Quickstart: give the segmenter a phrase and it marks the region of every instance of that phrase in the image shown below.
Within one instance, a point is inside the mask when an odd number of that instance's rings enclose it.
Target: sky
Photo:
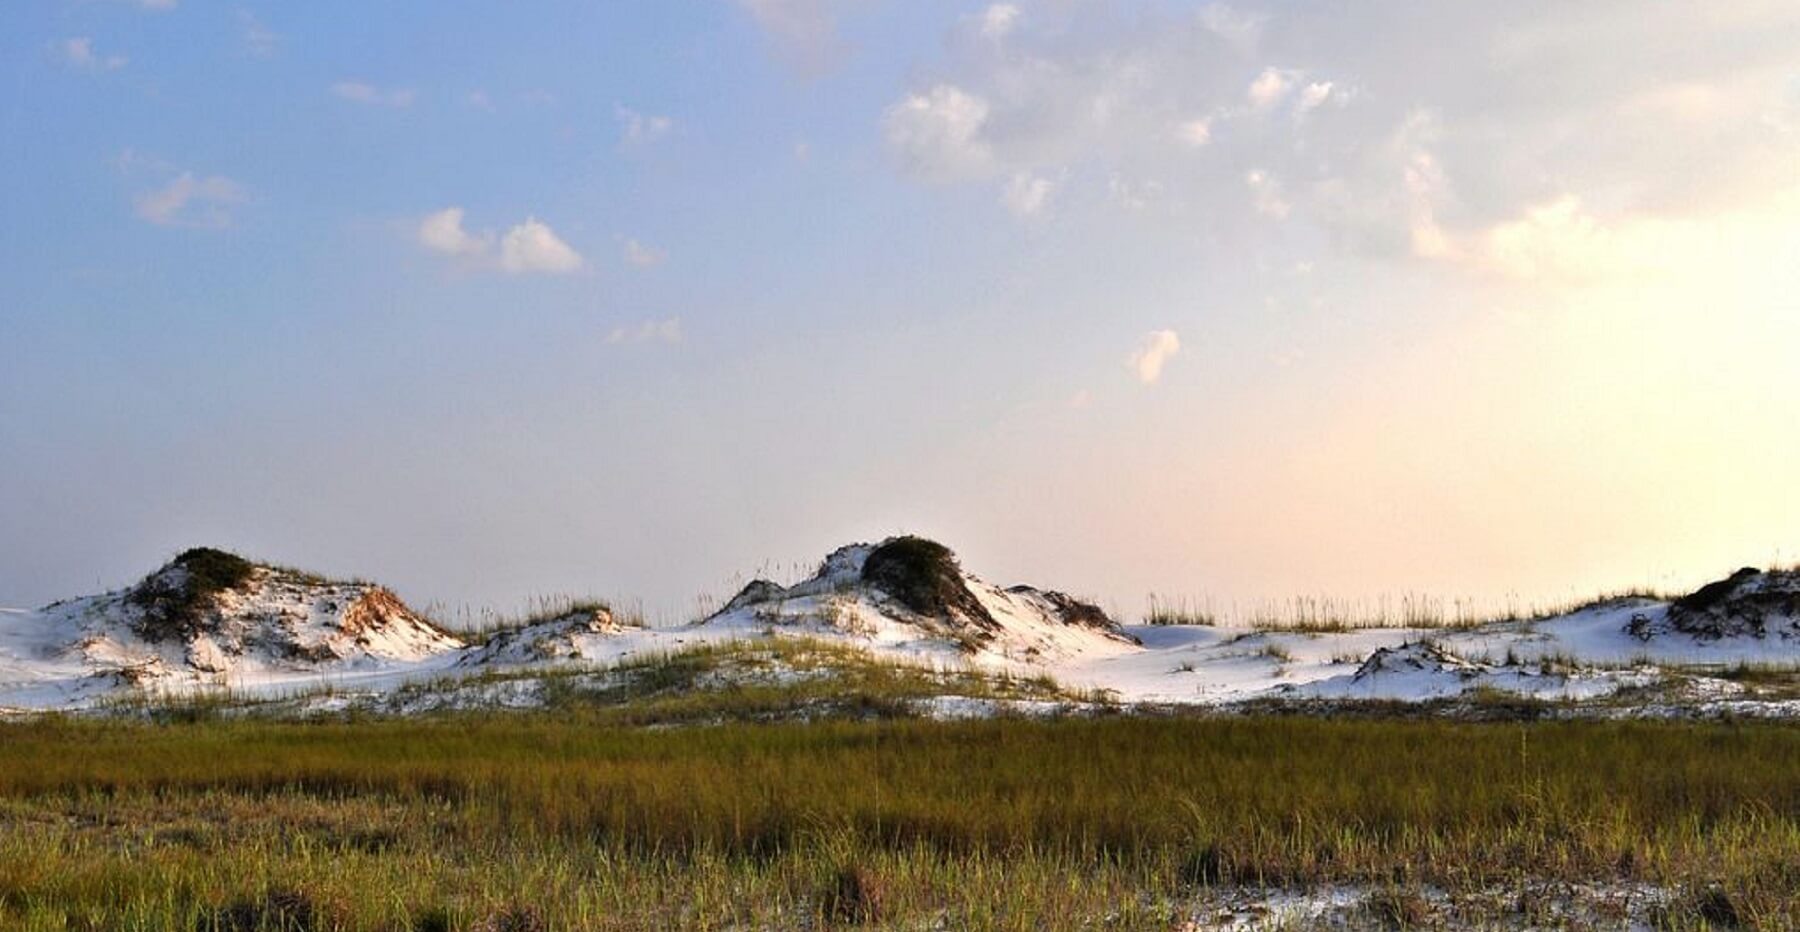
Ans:
[[[1409,594],[1533,604],[1629,586],[1687,587],[1738,567],[1800,560],[1800,6],[1786,0],[1434,3],[779,0],[301,3],[188,0],[16,0],[0,10],[0,601],[24,607],[128,583],[187,546],[213,545],[312,570],[374,578],[450,617],[519,612],[552,595],[608,597],[681,622],[756,574],[792,578],[838,544],[910,531],[943,539],[977,574],[1071,590],[1130,617],[1152,596],[1224,609],[1305,594],[1369,601]]]

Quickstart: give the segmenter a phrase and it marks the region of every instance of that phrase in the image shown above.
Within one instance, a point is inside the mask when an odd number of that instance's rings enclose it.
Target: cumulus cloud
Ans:
[[[909,173],[926,180],[943,181],[979,176],[990,168],[991,152],[981,133],[990,110],[988,102],[953,85],[939,84],[922,93],[911,94],[889,108],[883,121],[887,140],[898,153]]]
[[[548,225],[534,218],[528,218],[524,222],[509,229],[500,242],[500,267],[506,271],[515,274],[539,273],[564,274],[576,271],[583,266],[583,258],[556,234]]]
[[[1181,344],[1178,334],[1173,329],[1162,329],[1148,333],[1139,349],[1132,354],[1127,364],[1142,384],[1152,384],[1159,380],[1168,361],[1180,352]]]
[[[428,215],[419,223],[418,238],[421,244],[432,251],[451,256],[478,256],[486,253],[493,245],[493,235],[478,236],[470,234],[463,227],[464,210],[459,207],[449,207]]]
[[[381,106],[399,109],[409,107],[416,100],[416,94],[412,89],[394,88],[383,89],[361,81],[347,80],[333,84],[330,90],[336,96],[342,99],[373,106]]]
[[[426,215],[417,226],[417,239],[421,246],[432,252],[466,261],[476,266],[496,267],[510,274],[567,274],[583,268],[584,261],[580,254],[559,237],[549,225],[532,217],[512,227],[498,238],[491,232],[472,233],[464,227],[464,209],[452,206]]]
[[[658,265],[665,261],[667,257],[666,251],[648,246],[633,238],[627,238],[623,244],[623,253],[625,261],[631,265],[642,268]]]
[[[674,344],[682,342],[684,334],[680,317],[663,319],[649,319],[635,325],[615,327],[608,335],[607,343],[613,345],[655,343]]]
[[[96,52],[92,38],[83,36],[67,38],[58,43],[56,47],[59,56],[66,65],[77,70],[94,71],[112,71],[123,67],[128,61],[128,57],[121,55],[101,55]]]
[[[1246,97],[1250,105],[1255,109],[1264,110],[1272,108],[1286,98],[1296,83],[1298,76],[1295,72],[1268,66],[1251,83],[1246,91]]]
[[[615,105],[615,118],[620,128],[621,143],[627,145],[640,145],[649,143],[659,139],[666,135],[673,129],[674,121],[670,117],[662,115],[647,115],[622,105]]]
[[[160,226],[218,228],[229,226],[232,221],[232,210],[247,201],[247,192],[241,184],[223,176],[196,177],[192,172],[183,172],[161,187],[141,194],[134,201],[136,214],[143,220]]]

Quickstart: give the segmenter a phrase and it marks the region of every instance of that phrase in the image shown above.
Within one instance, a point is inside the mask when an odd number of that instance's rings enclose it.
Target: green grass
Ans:
[[[1102,691],[1067,688],[1045,674],[1027,675],[957,666],[938,668],[874,654],[868,650],[825,639],[783,635],[729,640],[632,657],[606,665],[573,662],[562,666],[496,669],[408,684],[388,693],[314,688],[277,696],[259,696],[223,689],[183,695],[122,694],[105,702],[100,710],[109,716],[163,724],[249,718],[274,719],[302,717],[348,719],[463,708],[496,709],[501,697],[530,696],[529,707],[559,714],[578,714],[591,724],[609,726],[712,725],[745,722],[896,719],[925,717],[930,699],[959,698],[991,701],[1001,712],[1014,702],[1049,702],[1070,710],[1113,711],[1117,697]],[[338,699],[341,711],[317,712],[324,698]]]
[[[820,639],[783,636],[751,641],[730,641],[664,654],[633,658],[607,669],[600,677],[578,672],[545,678],[547,703],[553,710],[582,712],[607,725],[674,725],[846,718],[854,719],[918,717],[917,703],[944,696],[1003,701],[1103,702],[1103,697],[1064,689],[1047,677],[1024,677],[957,667],[936,670],[876,656],[868,651]]]
[[[1668,924],[1687,928],[1724,911],[1750,927],[1800,926],[1792,892],[1800,887],[1800,730],[1780,726],[1607,723],[1483,724],[1262,718],[779,724],[664,729],[614,728],[601,710],[575,701],[553,713],[301,724],[247,720],[156,725],[51,719],[0,726],[0,928],[297,928],[332,929],[525,928],[777,928],[861,918],[876,926],[997,929],[1170,928],[1181,904],[1210,884],[1363,883],[1386,890],[1469,890],[1524,880],[1638,880],[1696,891],[1678,902]]]

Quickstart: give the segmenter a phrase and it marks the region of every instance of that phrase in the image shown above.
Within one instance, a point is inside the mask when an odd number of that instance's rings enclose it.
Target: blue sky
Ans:
[[[1071,588],[1131,613],[1149,592],[1230,602],[1304,593],[1550,598],[1613,585],[1690,582],[1739,564],[1794,558],[1800,397],[1789,373],[1800,319],[1800,13],[1779,2],[1448,5],[730,0],[657,3],[213,3],[196,0],[31,0],[0,8],[0,211],[0,604],[31,604],[125,582],[183,547],[205,542],[323,570],[376,576],[415,602],[510,611],[551,592],[635,599],[671,621],[755,571],[787,572],[841,542],[905,530],[941,536],[979,572]]]

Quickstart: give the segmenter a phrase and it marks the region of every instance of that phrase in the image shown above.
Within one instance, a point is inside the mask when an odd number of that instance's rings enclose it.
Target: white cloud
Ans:
[[[1181,344],[1178,334],[1170,329],[1160,329],[1147,334],[1141,346],[1128,360],[1128,364],[1142,384],[1151,384],[1159,380],[1167,362],[1180,352]]]
[[[550,226],[532,216],[512,227],[497,240],[492,232],[471,233],[464,226],[464,209],[452,206],[426,215],[417,226],[417,240],[424,247],[433,252],[471,262],[478,267],[498,268],[510,274],[564,274],[576,271],[583,267],[584,261],[580,254],[559,237]]]
[[[1312,111],[1335,98],[1342,99],[1342,94],[1336,90],[1332,81],[1311,82],[1302,90],[1297,106],[1298,111],[1303,114]]]
[[[981,136],[990,108],[985,100],[948,84],[940,84],[921,94],[912,94],[887,109],[884,122],[887,140],[898,151],[909,173],[928,180],[941,181],[980,176],[990,168],[991,151]]]
[[[1026,172],[1013,175],[1008,181],[1002,193],[1002,204],[1017,217],[1027,218],[1040,215],[1046,208],[1056,185],[1049,179]]]
[[[430,250],[452,256],[477,256],[485,254],[493,244],[492,234],[472,235],[463,228],[464,209],[457,207],[449,207],[428,215],[422,220],[418,228],[418,238],[420,243]]]
[[[109,71],[116,70],[127,64],[128,58],[122,55],[101,56],[94,50],[93,41],[90,37],[70,37],[57,44],[58,54],[69,67],[81,70],[94,71]]]
[[[634,238],[627,238],[623,245],[623,252],[626,263],[642,268],[654,266],[666,261],[667,256],[666,251],[647,246]]]
[[[270,29],[248,10],[239,10],[238,15],[244,47],[250,55],[257,57],[271,57],[276,50],[280,39],[279,35]]]
[[[331,85],[331,93],[343,99],[369,105],[397,108],[409,107],[416,99],[414,90],[397,88],[384,89],[359,81],[341,81]]]
[[[1267,110],[1279,104],[1291,91],[1298,77],[1295,72],[1268,66],[1252,81],[1246,92],[1246,97],[1252,107],[1259,110]]]
[[[1263,169],[1254,169],[1246,174],[1245,180],[1252,193],[1253,205],[1258,213],[1276,219],[1285,219],[1290,213],[1292,206],[1285,196],[1280,182]]]
[[[1618,258],[1611,233],[1584,209],[1580,199],[1572,195],[1564,195],[1549,202],[1530,206],[1518,218],[1498,224],[1479,236],[1473,255],[1488,268],[1520,279],[1571,278],[1578,279],[1604,273]]]
[[[469,107],[488,112],[494,112],[496,108],[489,94],[482,90],[474,90],[465,95],[464,101]]]
[[[1571,191],[1608,215],[1724,209],[1790,179],[1800,145],[1800,88],[1790,52],[1800,38],[1800,6],[1727,2],[1698,43],[1694,19],[1673,7],[1606,5],[1573,18],[1544,8],[1442,3],[1423,19],[1389,6],[1304,9],[1278,5],[1053,3],[1037,7],[1020,0],[981,0],[951,26],[938,54],[913,66],[925,78],[891,99],[879,118],[896,170],[921,183],[990,182],[975,198],[1002,198],[1015,174],[1056,179],[1051,205],[1071,229],[1083,229],[1083,212],[1150,200],[1114,178],[1160,181],[1159,215],[1133,228],[1141,235],[1252,245],[1282,218],[1288,231],[1317,235],[1323,248],[1373,258],[1477,259],[1482,232]],[[981,16],[995,2],[1014,2],[1025,12],[1002,42],[980,40]],[[1414,116],[1429,101],[1437,116],[1424,128]],[[1658,50],[1655,56],[1627,54],[1629,48]]]
[[[1212,140],[1212,117],[1203,117],[1184,121],[1176,127],[1176,136],[1186,145],[1193,148],[1200,148],[1209,144]]]
[[[681,319],[675,318],[646,320],[633,326],[620,326],[612,330],[608,336],[607,343],[613,345],[655,343],[679,344],[684,338]]]
[[[1021,9],[1013,3],[995,3],[986,8],[979,18],[979,32],[985,39],[998,40],[1003,38],[1015,29],[1021,16]]]
[[[162,187],[139,195],[134,202],[137,215],[142,219],[160,226],[221,228],[229,226],[232,220],[232,209],[248,200],[243,185],[222,176],[197,177],[190,172],[184,172]]]
[[[581,269],[583,258],[547,225],[532,217],[507,231],[500,243],[500,267],[509,273],[518,274],[536,273],[565,274]]]
[[[646,115],[623,105],[615,105],[615,117],[620,127],[621,143],[629,145],[640,145],[652,142],[668,134],[675,124],[669,116],[655,115]]]
[[[177,0],[127,0],[134,5],[147,10],[163,12],[175,9],[177,5]]]

